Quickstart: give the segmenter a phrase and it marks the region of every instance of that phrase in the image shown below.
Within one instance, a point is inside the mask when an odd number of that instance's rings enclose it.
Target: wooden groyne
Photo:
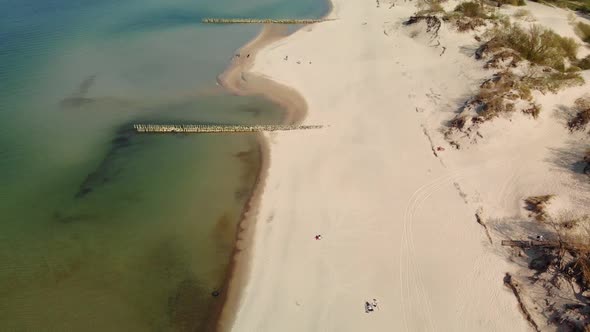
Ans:
[[[169,125],[147,124],[135,124],[134,129],[139,133],[230,133],[251,132],[274,131],[306,130],[313,129],[319,129],[323,127],[322,125]]]
[[[218,24],[280,24],[309,24],[318,23],[331,20],[333,19],[259,19],[237,18],[203,18],[201,23]]]

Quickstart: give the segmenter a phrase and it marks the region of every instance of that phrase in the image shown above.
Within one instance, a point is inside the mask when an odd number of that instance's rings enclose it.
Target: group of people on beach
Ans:
[[[376,299],[372,299],[372,302],[366,301],[365,304],[365,312],[368,313],[372,312],[376,309],[379,309],[377,300]]]

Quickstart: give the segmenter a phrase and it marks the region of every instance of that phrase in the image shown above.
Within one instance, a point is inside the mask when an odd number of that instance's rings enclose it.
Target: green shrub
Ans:
[[[567,37],[562,37],[556,34],[556,39],[565,53],[565,55],[569,60],[574,61],[576,60],[579,45],[573,38]]]
[[[543,28],[537,25],[533,25],[529,30],[522,29],[519,25],[515,24],[503,29],[499,29],[494,32],[495,47],[502,46],[516,50],[524,58],[533,63],[551,67],[560,70],[565,70],[564,59],[575,60],[579,45],[571,38],[562,37],[551,30]]]
[[[519,18],[526,18],[531,16],[531,12],[525,9],[518,9],[513,15],[514,17]]]
[[[431,0],[433,1],[423,1],[418,3],[418,8],[420,9],[415,15],[421,16],[436,13],[445,13],[444,9],[441,4],[440,1],[436,0]]]
[[[565,72],[570,73],[578,72],[582,70],[580,67],[573,65],[569,67],[565,70]]]
[[[525,0],[499,0],[498,2],[502,4],[510,5],[515,6],[524,6],[527,4],[523,1]]]
[[[545,4],[553,5],[558,7],[567,8],[584,13],[590,13],[590,1],[586,0],[532,0],[532,1]]]
[[[465,16],[473,18],[478,17],[483,18],[487,18],[487,14],[486,16],[483,6],[478,3],[474,2],[465,2],[460,4],[456,7],[454,11],[463,13]]]

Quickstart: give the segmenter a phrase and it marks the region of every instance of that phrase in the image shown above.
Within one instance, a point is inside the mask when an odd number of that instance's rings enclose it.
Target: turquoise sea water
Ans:
[[[202,331],[216,301],[210,294],[221,286],[229,260],[239,216],[258,172],[258,153],[253,135],[136,136],[129,127],[135,122],[196,123],[275,123],[281,121],[281,111],[261,98],[228,96],[215,87],[215,76],[224,70],[234,50],[256,35],[259,26],[199,24],[201,17],[320,17],[328,9],[324,0],[250,0],[141,0],[0,0],[0,201],[0,331]]]

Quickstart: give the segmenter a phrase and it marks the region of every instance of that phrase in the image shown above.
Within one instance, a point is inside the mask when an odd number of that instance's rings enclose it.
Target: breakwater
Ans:
[[[134,127],[137,133],[219,133],[226,132],[230,133],[247,132],[278,131],[319,129],[323,127],[322,125],[169,125],[147,124],[135,124]]]
[[[204,18],[201,23],[220,24],[282,24],[309,24],[318,23],[331,20],[333,19],[259,19],[237,18]]]

